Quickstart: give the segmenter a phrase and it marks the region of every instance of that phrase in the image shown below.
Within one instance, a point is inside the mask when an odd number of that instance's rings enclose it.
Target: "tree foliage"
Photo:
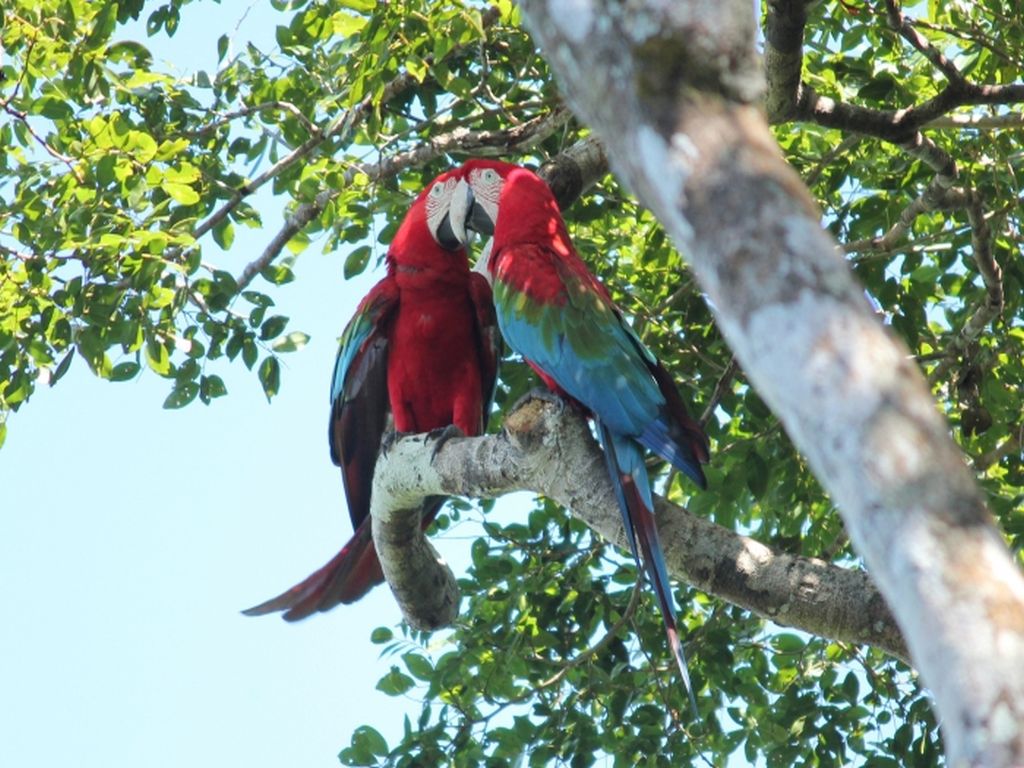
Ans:
[[[123,35],[124,24],[142,18],[148,35],[174,35],[181,13],[201,13],[201,4],[17,0],[2,10],[3,59],[0,86],[0,419],[80,358],[99,376],[120,382],[150,369],[170,382],[166,408],[227,394],[217,370],[240,357],[271,397],[282,384],[277,355],[299,349],[306,338],[274,310],[274,287],[293,279],[290,266],[312,242],[343,259],[348,277],[371,267],[422,182],[466,155],[492,154],[538,166],[588,134],[563,107],[555,83],[510,3],[275,1],[282,17],[273,51],[221,37],[218,70],[175,77],[159,69],[144,43]],[[540,499],[525,520],[486,519],[462,583],[465,604],[457,627],[440,636],[379,627],[370,637],[395,664],[379,688],[423,700],[422,714],[392,745],[368,724],[340,754],[345,764],[588,765],[608,754],[614,765],[724,764],[731,753],[768,765],[934,765],[942,761],[937,726],[912,669],[878,651],[773,627],[711,595],[676,590],[702,719],[693,723],[664,645],[658,612],[628,558],[549,502]],[[795,27],[799,91],[769,104],[779,144],[821,204],[824,219],[883,317],[914,351],[1014,550],[1024,542],[1021,388],[1024,384],[1020,196],[1024,23],[1002,3],[771,2],[764,8],[770,50]],[[654,217],[608,176],[565,212],[576,244],[706,420],[714,448],[707,492],[696,495],[675,475],[665,475],[660,490],[695,513],[784,550],[858,567],[837,512],[729,353],[698,288]],[[218,249],[231,250],[235,228],[262,226],[250,195],[268,184],[288,214],[283,229],[266,234],[266,251],[234,271],[214,264]],[[525,367],[511,359],[503,368],[499,407],[507,406],[534,382]],[[438,528],[477,511],[457,502]]]

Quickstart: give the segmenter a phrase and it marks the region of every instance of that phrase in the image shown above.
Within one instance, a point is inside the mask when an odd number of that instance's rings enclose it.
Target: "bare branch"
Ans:
[[[453,581],[447,566],[428,549],[418,525],[418,501],[432,494],[492,497],[516,490],[531,490],[553,499],[603,536],[624,549],[628,543],[602,455],[583,418],[573,410],[533,398],[507,416],[502,434],[447,441],[432,460],[435,443],[416,436],[400,439],[378,463],[372,493],[373,532],[378,555],[407,622],[418,627],[437,627],[438,606],[458,603],[445,585]],[[843,569],[820,560],[783,553],[690,514],[683,508],[658,498],[658,519],[669,572],[693,585],[773,621],[846,642],[871,644],[905,660],[907,653],[901,635],[881,596],[863,571]],[[424,582],[443,596],[421,594]]]
[[[232,123],[236,119],[267,111],[276,110],[286,111],[298,120],[311,136],[319,136],[321,131],[296,105],[286,101],[268,101],[222,114],[216,120],[193,131],[184,131],[181,135],[191,138],[199,138],[225,125]]]
[[[976,190],[949,196],[965,207],[971,227],[972,253],[986,290],[985,296],[979,303],[962,329],[945,347],[946,355],[930,373],[931,382],[944,381],[952,367],[956,364],[969,346],[1002,311],[1004,303],[1002,271],[993,254],[991,228],[987,219],[980,194]]]
[[[883,236],[851,242],[843,246],[844,252],[849,253],[869,251],[890,251],[911,228],[915,219],[921,214],[947,207],[949,199],[947,193],[957,178],[958,170],[955,161],[951,155],[940,148],[931,140],[918,132],[911,141],[901,145],[904,151],[920,160],[934,169],[936,174],[920,196],[911,202],[900,214],[895,224]]]
[[[738,363],[735,357],[732,357],[720,376],[715,385],[712,395],[705,408],[699,420],[702,425],[706,425],[717,407],[719,402],[731,385],[732,380],[739,369]]]
[[[801,85],[803,52],[803,34],[807,19],[808,0],[769,0],[765,29],[764,61],[767,86],[765,105],[769,121],[778,124],[795,118]]]
[[[902,13],[900,3],[896,0],[886,0],[887,17],[890,24],[895,30],[938,69],[942,72],[951,84],[967,88],[969,84],[965,77],[947,57],[930,43],[915,27],[913,23]]]
[[[84,180],[78,168],[74,165],[73,158],[61,153],[53,147],[43,138],[38,134],[28,121],[28,117],[26,113],[15,109],[5,102],[1,105],[5,112],[21,122],[31,137],[51,156],[64,164],[79,183],[83,183]]]
[[[969,128],[983,130],[998,130],[1002,129],[1011,130],[1024,128],[1024,112],[1010,112],[1003,114],[954,114],[941,116],[927,123],[925,127],[932,129],[960,129]]]
[[[800,90],[796,111],[791,119],[808,120],[827,127],[854,131],[900,144],[912,139],[918,130],[956,108],[992,104],[1015,104],[1024,101],[1024,85],[969,85],[967,88],[951,85],[932,98],[909,108],[897,110],[881,110],[840,102],[818,93],[805,83]]]

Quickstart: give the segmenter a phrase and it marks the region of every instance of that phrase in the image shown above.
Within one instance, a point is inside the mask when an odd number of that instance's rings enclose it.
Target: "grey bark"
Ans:
[[[570,408],[560,409],[548,402],[533,399],[508,415],[500,435],[449,440],[433,459],[433,444],[416,435],[397,441],[377,465],[372,496],[373,537],[386,576],[408,623],[429,630],[455,619],[459,592],[452,573],[427,542],[419,527],[419,500],[433,494],[492,497],[516,490],[531,490],[555,500],[607,539],[626,549],[625,532],[602,455],[584,420]],[[885,602],[863,571],[841,568],[817,559],[783,553],[689,513],[685,509],[658,498],[658,523],[670,574],[775,622],[846,642],[872,645],[906,659],[906,647]]]
[[[933,693],[951,765],[1024,766],[1024,579],[988,513],[963,456],[952,441],[920,372],[908,359],[907,349],[878,322],[835,244],[820,227],[820,215],[803,185],[783,160],[758,103],[763,95],[762,69],[754,49],[754,18],[747,0],[651,0],[622,3],[605,0],[525,0],[521,4],[528,25],[560,81],[574,111],[604,141],[613,171],[653,210],[683,252],[716,309],[718,323],[754,386],[779,418],[841,510],[852,541],[897,617],[915,665]]]

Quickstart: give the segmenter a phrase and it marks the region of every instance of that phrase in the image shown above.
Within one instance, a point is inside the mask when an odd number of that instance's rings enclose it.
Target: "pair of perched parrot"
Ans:
[[[501,337],[528,362],[551,391],[575,404],[594,420],[634,558],[643,564],[656,593],[671,647],[689,691],[690,686],[676,626],[675,610],[656,525],[651,487],[644,461],[645,448],[664,457],[702,488],[707,484],[700,465],[709,461],[709,443],[700,425],[690,417],[669,374],[635,335],[608,294],[575,251],[555,199],[547,184],[531,171],[509,163],[479,159],[436,177],[415,199],[387,252],[387,275],[365,296],[343,334],[332,381],[329,438],[332,459],[341,469],[355,535],[329,563],[290,590],[245,612],[253,616],[281,610],[289,621],[356,600],[384,579],[371,537],[370,492],[375,465],[390,416],[397,433],[418,433],[456,428],[469,437],[484,432],[496,380]],[[493,237],[484,275],[469,268],[467,228]],[[422,526],[428,526],[445,500],[434,496],[423,503]]]

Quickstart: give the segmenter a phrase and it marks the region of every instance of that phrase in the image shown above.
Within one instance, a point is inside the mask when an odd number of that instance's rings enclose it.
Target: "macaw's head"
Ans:
[[[514,164],[489,159],[475,159],[465,162],[458,171],[461,175],[460,185],[454,192],[452,218],[463,218],[464,228],[493,236],[494,254],[509,243],[553,241],[568,245],[568,235],[556,200],[548,185],[532,171]]]
[[[419,220],[420,215],[430,235],[442,248],[453,251],[462,248],[466,243],[465,216],[454,197],[460,181],[460,175],[456,169],[439,175],[423,189],[413,204],[410,214]]]
[[[419,269],[434,267],[448,269],[457,264],[467,264],[465,220],[466,216],[454,197],[462,176],[456,169],[439,175],[425,186],[413,202],[401,223],[389,247],[387,257],[389,264]]]
[[[525,232],[536,224],[538,217],[546,219],[553,215],[560,218],[560,212],[553,194],[547,184],[533,172],[521,166],[501,161],[485,159],[474,159],[466,162],[456,172],[461,175],[462,183],[453,193],[453,202],[460,207],[452,212],[452,218],[464,216],[464,227],[483,234],[496,236],[502,232]]]

